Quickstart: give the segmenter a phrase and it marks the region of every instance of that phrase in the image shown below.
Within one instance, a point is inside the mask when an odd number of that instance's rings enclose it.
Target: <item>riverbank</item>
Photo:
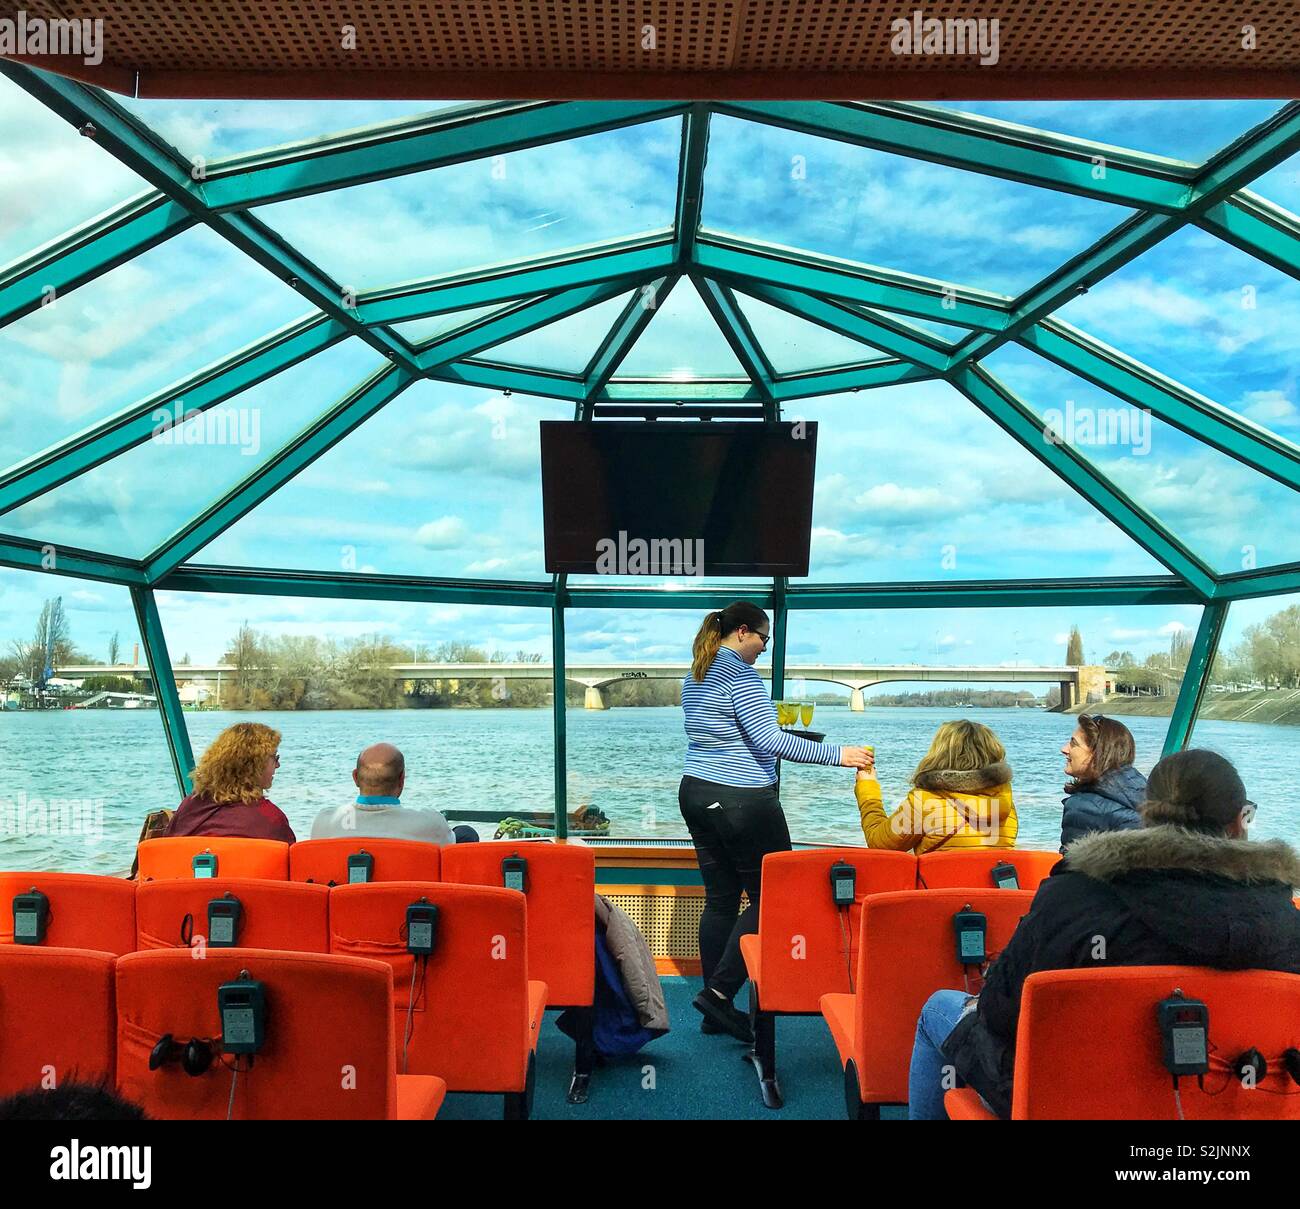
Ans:
[[[1198,717],[1205,720],[1300,725],[1300,690],[1253,690],[1243,692],[1207,693],[1202,702]],[[1072,707],[1068,713],[1102,712],[1108,715],[1162,717],[1171,716],[1176,698],[1172,695],[1161,697],[1111,697],[1102,703]]]

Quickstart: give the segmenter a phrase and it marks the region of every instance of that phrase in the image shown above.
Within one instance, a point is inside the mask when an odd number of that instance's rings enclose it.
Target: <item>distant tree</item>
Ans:
[[[110,638],[108,645],[108,657],[107,661],[109,666],[117,666],[119,661],[120,653],[120,642],[119,633],[115,631]]]
[[[1085,661],[1083,642],[1078,626],[1072,626],[1069,636],[1065,661],[1068,666],[1079,667],[1083,665]]]
[[[1175,669],[1186,669],[1190,656],[1192,644],[1192,638],[1189,630],[1182,628],[1173,631],[1171,636],[1170,653],[1170,666]]]

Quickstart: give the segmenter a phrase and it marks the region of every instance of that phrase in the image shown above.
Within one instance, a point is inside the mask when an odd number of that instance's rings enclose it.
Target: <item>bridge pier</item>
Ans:
[[[585,690],[584,708],[588,710],[606,710],[607,706],[601,689],[595,686],[587,686]]]
[[[851,691],[849,707],[852,712],[865,712],[865,703],[863,689],[862,687],[853,687]]]

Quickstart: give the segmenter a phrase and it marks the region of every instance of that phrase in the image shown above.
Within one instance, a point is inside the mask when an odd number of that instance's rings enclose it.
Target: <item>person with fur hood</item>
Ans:
[[[964,720],[941,724],[928,750],[913,772],[910,793],[892,814],[886,815],[874,764],[858,772],[854,790],[868,848],[912,851],[921,854],[939,849],[1014,848],[1019,824],[1011,792],[1012,771],[1005,761],[1005,748],[992,730],[978,723]]]
[[[1037,891],[1028,913],[991,967],[977,999],[958,991],[938,991],[926,1002],[919,1019],[909,1081],[909,1119],[943,1119],[944,1069],[948,1066],[1002,1118],[1010,1115],[1016,1036],[1023,984],[1031,973],[1093,966],[1180,965],[1226,970],[1267,970],[1300,974],[1300,915],[1291,898],[1300,881],[1300,856],[1283,841],[1252,842],[1246,832],[1255,812],[1236,769],[1223,756],[1194,748],[1164,757],[1151,771],[1139,829],[1097,832],[1076,840]]]

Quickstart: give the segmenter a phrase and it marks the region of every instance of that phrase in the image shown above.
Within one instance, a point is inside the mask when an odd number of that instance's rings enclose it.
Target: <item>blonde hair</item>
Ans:
[[[753,631],[768,623],[768,616],[761,608],[746,601],[736,601],[722,610],[714,611],[707,614],[693,642],[691,671],[693,679],[697,682],[703,681],[716,656],[724,638],[743,625]]]
[[[243,722],[224,729],[204,752],[192,774],[193,791],[219,804],[257,802],[264,797],[264,768],[266,760],[277,752],[281,738],[281,733],[260,723]]]
[[[991,729],[979,723],[966,720],[942,723],[934,735],[929,749],[917,765],[911,777],[913,786],[921,776],[929,772],[950,770],[971,771],[1005,760],[1005,747]]]

